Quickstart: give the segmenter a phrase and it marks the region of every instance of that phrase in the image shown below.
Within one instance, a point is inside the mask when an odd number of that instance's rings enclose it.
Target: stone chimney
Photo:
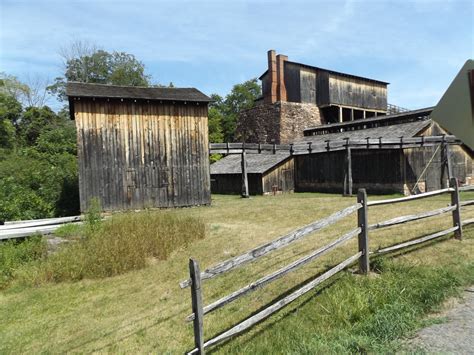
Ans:
[[[277,83],[278,81],[277,90],[277,101],[287,101],[287,93],[284,78],[284,62],[288,60],[288,57],[284,55],[277,55],[276,59],[277,63]]]
[[[277,80],[277,65],[276,54],[275,50],[269,50],[268,53],[268,66],[269,84],[270,90],[269,94],[265,98],[268,103],[273,103],[277,101],[277,89],[278,85]]]

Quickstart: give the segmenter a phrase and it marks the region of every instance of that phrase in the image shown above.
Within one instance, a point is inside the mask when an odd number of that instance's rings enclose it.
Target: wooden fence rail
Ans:
[[[200,273],[199,263],[191,259],[189,264],[190,278],[180,283],[181,288],[191,286],[192,306],[193,313],[186,317],[187,321],[193,321],[194,330],[195,346],[188,354],[204,354],[206,348],[219,343],[250,328],[316,287],[323,282],[357,261],[359,265],[359,273],[366,275],[369,271],[369,255],[378,255],[396,251],[442,237],[453,233],[457,239],[461,239],[463,227],[474,223],[474,218],[461,221],[461,206],[468,206],[473,205],[474,200],[461,201],[459,192],[473,190],[474,188],[458,187],[457,179],[451,179],[449,188],[434,191],[412,196],[386,200],[368,201],[365,189],[359,189],[357,197],[357,203],[333,214],[326,218],[314,222],[281,237],[238,256],[219,263]],[[228,304],[249,293],[254,291],[311,262],[355,237],[358,236],[358,249],[357,253],[331,268],[307,283],[302,287],[227,330],[208,340],[204,341],[203,328],[204,316]],[[203,307],[201,284],[202,280],[211,278],[253,261],[266,254],[284,247],[310,234],[335,223],[348,216],[357,211],[357,227],[322,247],[299,259]],[[369,231],[401,224],[441,215],[446,213],[451,213],[453,226],[449,228],[414,239],[373,251],[369,251]],[[451,202],[449,206],[416,214],[402,216],[369,225],[368,220],[369,207],[405,202],[439,195],[449,193],[451,197]]]
[[[253,249],[245,253],[222,262],[207,269],[201,273],[201,280],[209,279],[224,273],[252,261],[265,255],[272,251],[280,249],[316,231],[333,224],[361,208],[361,204],[357,203],[333,214],[326,218],[319,220],[270,242]],[[180,287],[183,288],[190,286],[190,279],[180,282]]]

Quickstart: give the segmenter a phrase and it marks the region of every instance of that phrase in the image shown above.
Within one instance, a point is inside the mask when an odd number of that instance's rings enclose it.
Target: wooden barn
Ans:
[[[105,211],[148,208],[153,207],[171,207],[210,204],[210,190],[208,132],[208,104],[211,99],[195,88],[149,88],[77,83],[68,83],[67,88],[71,117],[76,121],[78,152],[80,200],[81,211],[86,211],[92,199],[97,198]]]
[[[257,195],[286,192],[290,192],[294,191],[294,164],[293,159],[288,152],[271,154],[246,154],[246,160],[249,195]],[[241,154],[229,155],[211,165],[211,189],[212,193],[225,194],[241,194],[242,190],[242,181]]]
[[[432,108],[418,110],[359,121],[320,126],[305,130],[305,137],[299,143],[324,144],[331,141],[352,140],[364,140],[368,138],[399,140],[402,147],[398,149],[367,149],[361,148],[295,156],[295,191],[312,191],[343,192],[347,176],[348,164],[350,164],[353,190],[365,187],[369,193],[388,193],[395,192],[409,194],[435,190],[446,187],[450,175],[459,179],[461,184],[471,184],[473,177],[473,152],[465,145],[447,145],[408,147],[403,144],[403,138],[439,136],[447,133],[438,124],[429,118]]]

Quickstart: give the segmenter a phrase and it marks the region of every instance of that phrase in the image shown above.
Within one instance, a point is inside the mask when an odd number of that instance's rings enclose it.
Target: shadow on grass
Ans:
[[[302,307],[319,295],[322,292],[333,285],[337,280],[336,278],[329,281],[326,280],[324,285],[305,300],[284,314],[281,318],[273,320],[266,327],[255,332],[249,339],[245,341],[247,343],[251,341],[256,337],[265,331],[267,331],[277,324],[296,312]],[[286,291],[263,306],[253,312],[247,317],[234,325],[213,336],[212,338],[216,337],[232,328],[237,324],[241,323],[255,315],[289,295],[326,272],[339,263],[327,267],[327,269],[302,281]],[[256,326],[256,325],[268,320],[271,315],[267,317],[256,323],[249,328],[216,345],[207,351],[209,353],[214,353],[230,342],[243,335]],[[277,313],[285,307],[272,314],[272,315]],[[287,305],[289,307],[292,302]]]
[[[132,336],[144,331],[152,328],[182,314],[185,312],[185,307],[182,309],[175,313],[166,317],[161,318],[149,325],[141,328],[126,335],[112,342],[110,342],[98,348],[94,348],[91,352],[99,352],[111,346]],[[66,350],[66,353],[78,351],[82,347],[100,340],[101,339],[110,336],[115,333],[145,319],[153,317],[154,314],[136,318],[126,324],[116,328],[104,334],[100,334],[99,336],[89,340],[85,341]]]

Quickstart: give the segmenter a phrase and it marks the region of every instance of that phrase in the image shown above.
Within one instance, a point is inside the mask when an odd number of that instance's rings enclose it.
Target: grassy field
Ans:
[[[343,198],[338,195],[302,193],[245,199],[234,196],[214,196],[212,206],[176,210],[175,214],[196,217],[207,224],[207,237],[193,242],[187,247],[174,252],[166,259],[140,270],[109,278],[46,284],[39,287],[14,286],[0,292],[0,353],[133,352],[181,353],[193,346],[192,325],[183,321],[190,310],[190,289],[181,290],[177,283],[187,277],[188,257],[196,258],[203,268],[252,248],[294,229],[355,203],[355,198]],[[382,272],[366,277],[345,272],[332,281],[327,282],[246,333],[215,349],[218,353],[296,353],[368,351],[388,350],[392,341],[419,326],[421,316],[441,303],[445,297],[455,294],[460,285],[474,282],[474,227],[469,227],[462,242],[450,239],[391,258],[375,261],[373,266]],[[326,256],[239,300],[205,317],[205,334],[208,338],[244,319],[285,293],[357,251],[356,238]],[[204,303],[208,303],[299,258],[356,226],[356,214],[336,225],[314,234],[288,247],[270,254],[253,263],[203,283]],[[452,222],[449,214],[369,233],[371,249],[450,227]],[[446,195],[397,205],[373,207],[369,211],[369,224],[397,216],[447,206],[450,197]],[[464,218],[474,218],[474,208],[468,206],[463,213]],[[474,198],[472,193],[463,198]]]

